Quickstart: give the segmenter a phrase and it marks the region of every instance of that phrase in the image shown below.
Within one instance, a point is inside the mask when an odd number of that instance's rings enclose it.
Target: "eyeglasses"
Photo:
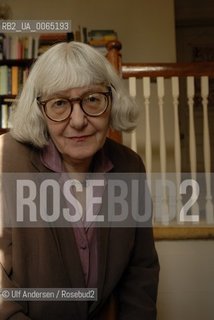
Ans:
[[[64,121],[69,118],[73,110],[73,104],[78,102],[81,108],[85,114],[92,117],[96,117],[102,115],[107,109],[112,99],[112,92],[110,86],[108,92],[103,92],[85,93],[82,97],[74,98],[70,99],[61,97],[57,98],[52,98],[41,102],[39,97],[37,100],[38,104],[42,106],[47,117],[52,120],[56,122]]]

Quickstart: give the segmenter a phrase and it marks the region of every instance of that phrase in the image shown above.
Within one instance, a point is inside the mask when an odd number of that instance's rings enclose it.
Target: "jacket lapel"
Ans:
[[[62,261],[64,267],[64,271],[68,276],[68,282],[67,287],[76,288],[85,288],[84,276],[82,270],[81,263],[76,244],[74,234],[72,228],[51,228],[55,245],[59,246],[58,247],[59,257]],[[102,298],[104,295],[104,291],[105,277],[108,247],[109,229],[108,227],[98,227],[97,230],[98,259],[98,268],[99,266],[98,275],[97,292],[98,300],[91,303],[89,309],[89,314],[92,315],[94,311],[102,300]],[[32,150],[31,155],[31,161],[35,168],[40,172],[52,172],[48,169],[42,164],[38,151]],[[86,317],[88,306],[88,302],[78,301],[76,303],[79,315],[79,319],[86,319],[87,315]]]
[[[90,306],[89,311],[89,313],[93,313],[93,312],[101,301],[104,294],[104,290],[105,276],[107,261],[108,244],[109,232],[109,228],[103,227],[97,229],[97,234],[98,254],[98,277],[97,290],[97,294],[98,300],[93,302]]]
[[[62,262],[64,268],[63,272],[67,275],[68,281],[65,287],[72,288],[84,288],[85,286],[84,277],[78,252],[74,235],[73,229],[68,227],[64,228],[51,228],[53,236],[58,246],[59,250],[59,256]],[[77,319],[86,319],[88,307],[87,301],[75,301],[75,305],[77,309],[78,315]]]
[[[51,172],[51,170],[50,170],[44,166],[42,162],[41,163],[40,153],[38,149],[31,149],[30,160],[34,167],[40,172]]]
[[[53,238],[54,245],[57,247],[58,257],[55,257],[61,260],[63,268],[62,272],[66,275],[67,281],[64,287],[71,288],[84,288],[85,286],[84,277],[83,272],[74,234],[72,227],[64,227],[66,228],[58,227],[50,227]],[[38,151],[32,150],[31,155],[31,162],[37,170],[39,172],[53,172],[47,168],[41,163],[40,155]],[[77,318],[78,320],[87,318],[88,303],[83,301],[75,301],[74,305],[76,306],[77,310],[78,317]]]

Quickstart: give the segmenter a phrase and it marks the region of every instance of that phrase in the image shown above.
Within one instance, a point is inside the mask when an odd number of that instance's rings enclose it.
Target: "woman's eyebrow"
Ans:
[[[82,91],[78,96],[80,96],[84,95],[88,93],[99,92],[105,89],[105,87],[103,86],[91,86],[93,87],[84,88],[86,89]],[[54,93],[48,96],[48,99],[51,98],[63,97],[70,98],[70,93],[64,91],[60,91],[55,93]]]

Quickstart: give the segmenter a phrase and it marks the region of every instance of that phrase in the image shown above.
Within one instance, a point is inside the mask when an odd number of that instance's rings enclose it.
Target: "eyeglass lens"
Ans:
[[[49,118],[59,121],[65,119],[69,116],[72,111],[74,102],[77,100],[84,112],[88,115],[94,116],[102,114],[104,112],[108,105],[109,99],[108,101],[107,93],[92,93],[82,98],[74,99],[58,98],[54,98],[48,101],[47,102],[45,108],[46,113]]]

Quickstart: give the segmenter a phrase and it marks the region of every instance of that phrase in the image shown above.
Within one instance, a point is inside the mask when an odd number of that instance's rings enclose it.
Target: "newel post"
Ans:
[[[121,43],[118,41],[111,41],[107,43],[106,47],[108,51],[106,55],[106,57],[112,65],[113,65],[117,72],[121,77],[122,74],[122,70],[121,66],[122,64],[121,59],[121,55],[120,51],[122,47]],[[108,136],[112,139],[118,142],[122,143],[122,133],[115,130],[110,129],[109,132]]]
[[[120,42],[118,41],[111,41],[107,43],[106,47],[108,51],[106,56],[107,58],[110,62],[115,68],[120,76],[121,74],[121,52],[122,46]]]

